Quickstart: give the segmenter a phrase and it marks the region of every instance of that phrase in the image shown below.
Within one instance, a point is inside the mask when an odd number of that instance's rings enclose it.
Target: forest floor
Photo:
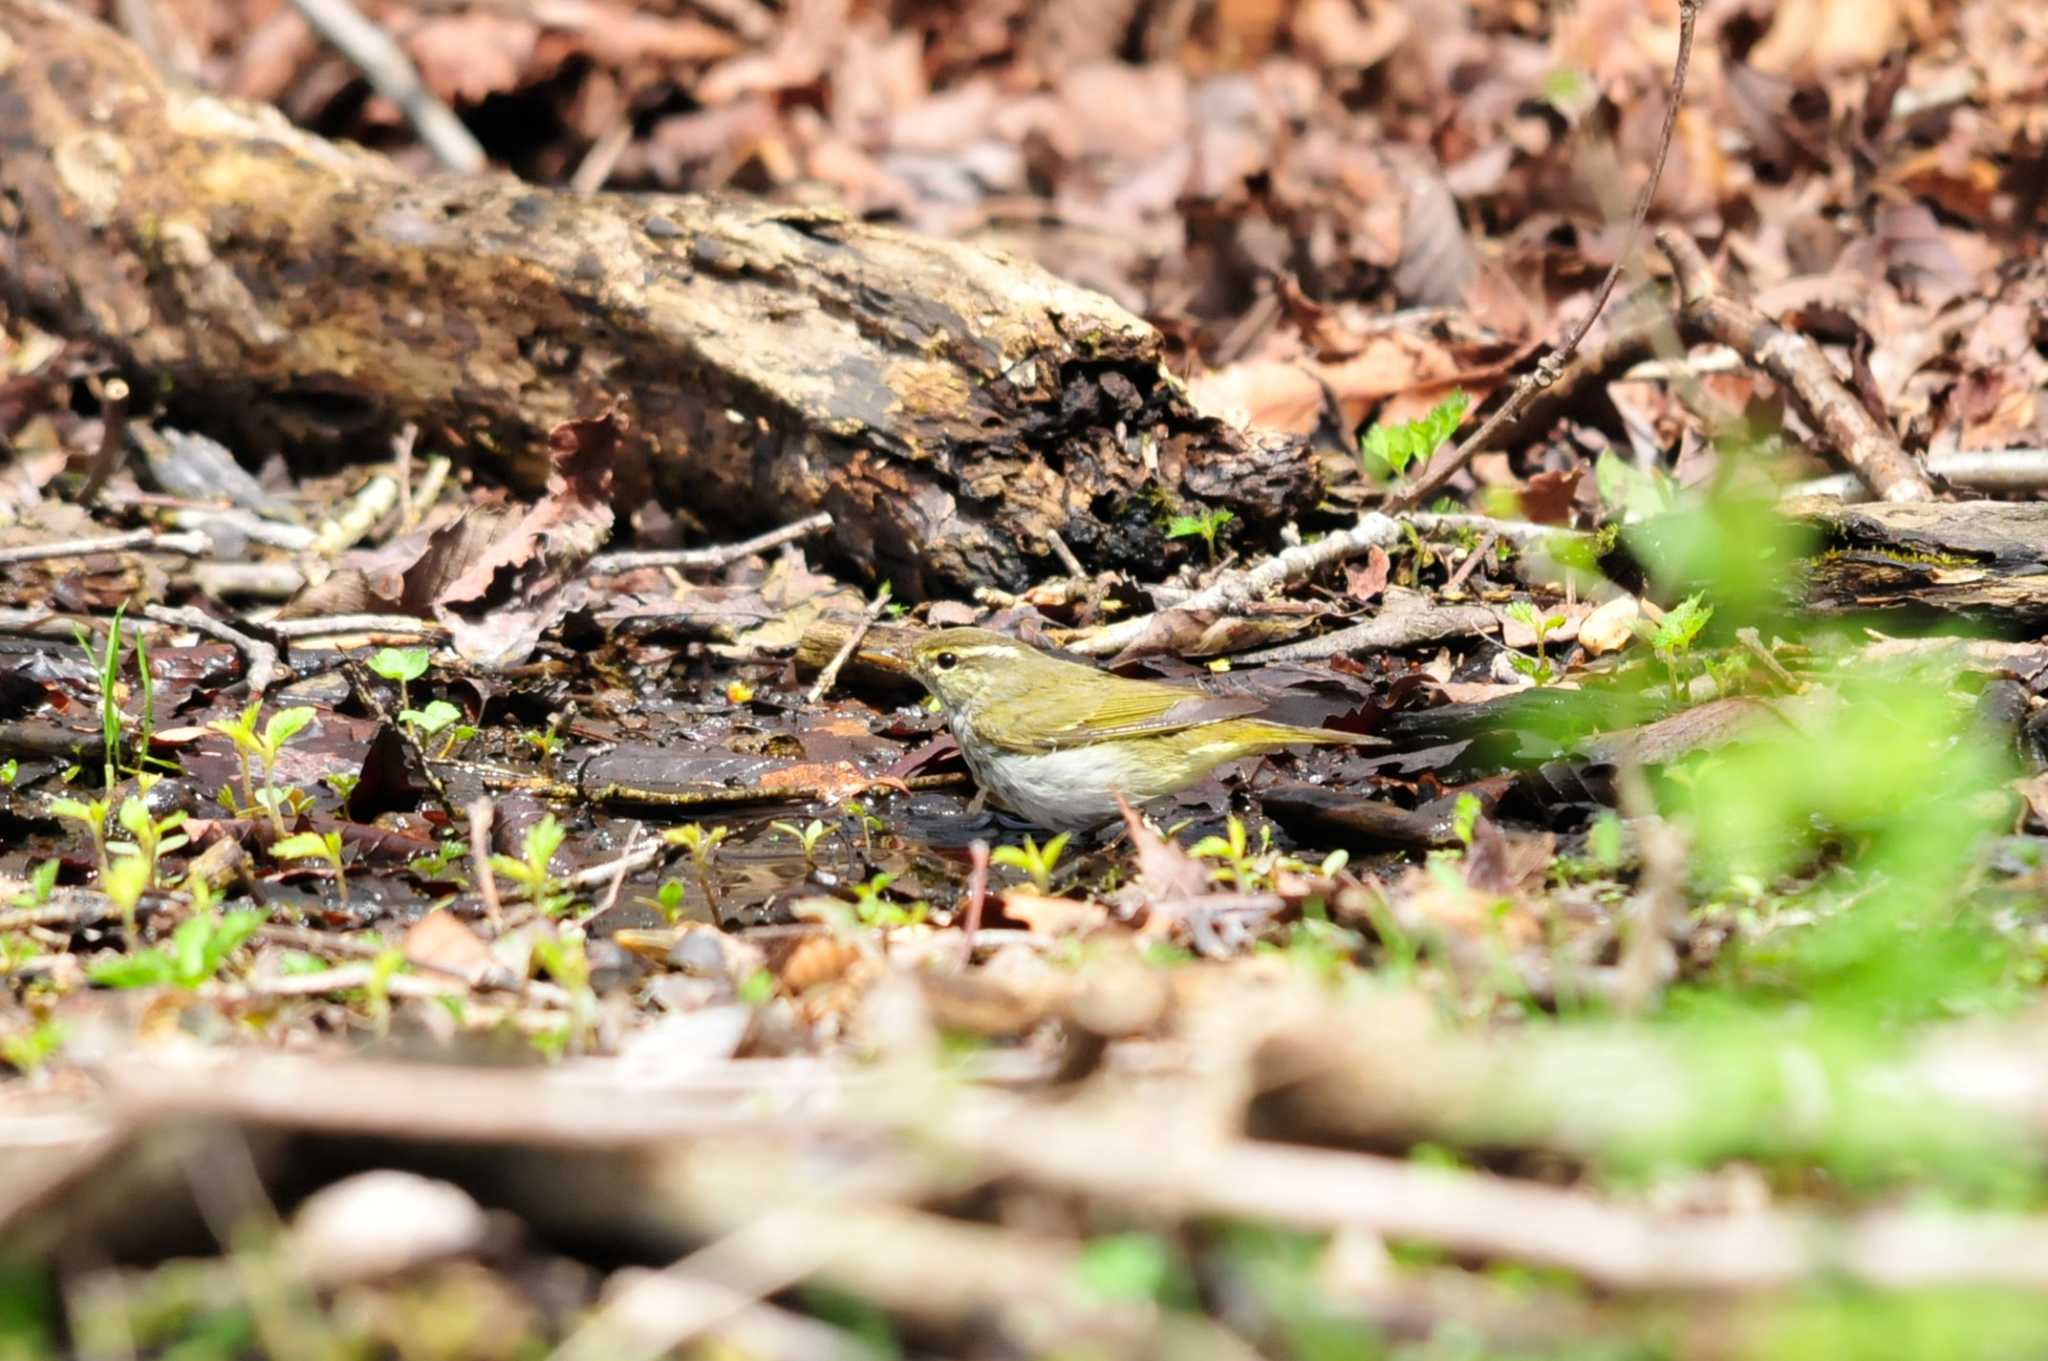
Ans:
[[[832,201],[873,219],[1014,252],[1115,299],[1159,328],[1191,397],[1235,424],[1305,436],[1325,499],[1287,538],[1162,505],[1173,551],[1151,580],[1087,569],[975,599],[899,600],[826,550],[817,519],[741,543],[675,505],[622,520],[608,545],[493,616],[485,666],[453,590],[611,521],[569,477],[528,510],[448,451],[407,437],[345,466],[263,465],[137,412],[90,348],[15,322],[0,349],[0,1357],[536,1357],[2019,1357],[2048,1355],[2048,612],[2035,512],[2048,481],[2048,7],[1979,0],[1707,4],[1650,222],[1581,358],[1488,453],[1441,460],[1592,308],[1659,150],[1680,10],[1659,0],[1174,3],[535,0],[535,4],[367,6],[500,165],[536,183]],[[899,664],[917,630],[969,623],[1392,743],[1244,761],[1123,825],[1056,837],[982,803],[938,712]],[[399,110],[276,0],[162,0],[106,8],[173,70],[430,169]],[[1775,320],[1822,362],[1817,387],[1708,315],[1704,297]],[[1895,440],[1925,507],[1851,509],[1894,476],[1843,431]],[[1280,554],[1270,594],[1214,599]],[[335,618],[337,579],[389,605]]]

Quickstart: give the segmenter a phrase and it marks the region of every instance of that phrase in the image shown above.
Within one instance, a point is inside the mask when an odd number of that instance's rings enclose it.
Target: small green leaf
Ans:
[[[314,719],[315,710],[308,706],[296,706],[278,711],[271,716],[264,728],[263,739],[265,746],[274,751],[282,747],[301,731]]]
[[[399,713],[400,721],[416,727],[429,736],[435,734],[464,718],[463,711],[449,701],[432,700],[423,710],[405,709]]]
[[[386,647],[374,654],[368,664],[371,670],[385,679],[403,683],[417,679],[427,672],[431,651],[423,646],[403,649]]]
[[[327,843],[321,834],[310,832],[303,832],[275,841],[270,848],[271,855],[277,859],[325,858],[328,853]]]
[[[1469,396],[1461,390],[1455,390],[1426,414],[1415,420],[1388,425],[1374,424],[1361,440],[1361,452],[1369,465],[1376,465],[1388,475],[1399,477],[1414,463],[1428,458],[1457,430],[1470,406]]]
[[[1454,805],[1453,820],[1453,833],[1462,844],[1470,846],[1482,808],[1481,800],[1474,794],[1468,792],[1460,794]]]

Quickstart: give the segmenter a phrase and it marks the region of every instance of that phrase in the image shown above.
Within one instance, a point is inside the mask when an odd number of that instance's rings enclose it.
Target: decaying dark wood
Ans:
[[[578,197],[495,178],[417,178],[375,154],[311,137],[271,112],[167,86],[132,44],[53,0],[0,0],[0,300],[49,330],[97,342],[138,380],[138,407],[152,398],[249,452],[318,440],[367,447],[403,420],[530,485],[539,482],[549,428],[615,406],[631,423],[627,494],[658,492],[724,537],[824,508],[834,514],[836,547],[910,595],[990,585],[1016,590],[1054,566],[1055,531],[1087,565],[1160,573],[1163,507],[1226,506],[1256,528],[1313,503],[1313,473],[1293,439],[1245,436],[1197,413],[1161,374],[1158,334],[1111,302],[1010,257],[864,224],[831,209],[670,196]]]
[[[1807,605],[1821,611],[1856,611],[1905,606],[1969,615],[2007,627],[2048,622],[2048,502],[1904,502],[1846,505],[1828,498],[1809,498],[1785,503],[1782,509],[1819,529],[1825,544],[1807,563]]]

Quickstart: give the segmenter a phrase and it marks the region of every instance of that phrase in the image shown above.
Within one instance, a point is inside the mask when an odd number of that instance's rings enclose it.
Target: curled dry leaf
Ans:
[[[1001,896],[1003,915],[1021,923],[1034,934],[1053,936],[1077,936],[1086,934],[1107,923],[1108,910],[1099,904],[1066,898],[1041,895],[1027,891],[1012,891]]]
[[[1626,647],[1635,637],[1633,624],[1644,615],[1640,604],[1633,596],[1620,596],[1599,606],[1579,624],[1578,641],[1592,655],[1606,655]]]

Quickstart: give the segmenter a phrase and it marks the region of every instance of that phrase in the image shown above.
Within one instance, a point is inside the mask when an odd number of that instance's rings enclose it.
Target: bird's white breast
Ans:
[[[1125,744],[1107,741],[1048,753],[985,752],[978,755],[962,749],[978,781],[1000,804],[1048,828],[1082,828],[1098,825],[1119,815],[1115,794],[1119,791],[1134,804],[1168,791],[1153,787]]]

